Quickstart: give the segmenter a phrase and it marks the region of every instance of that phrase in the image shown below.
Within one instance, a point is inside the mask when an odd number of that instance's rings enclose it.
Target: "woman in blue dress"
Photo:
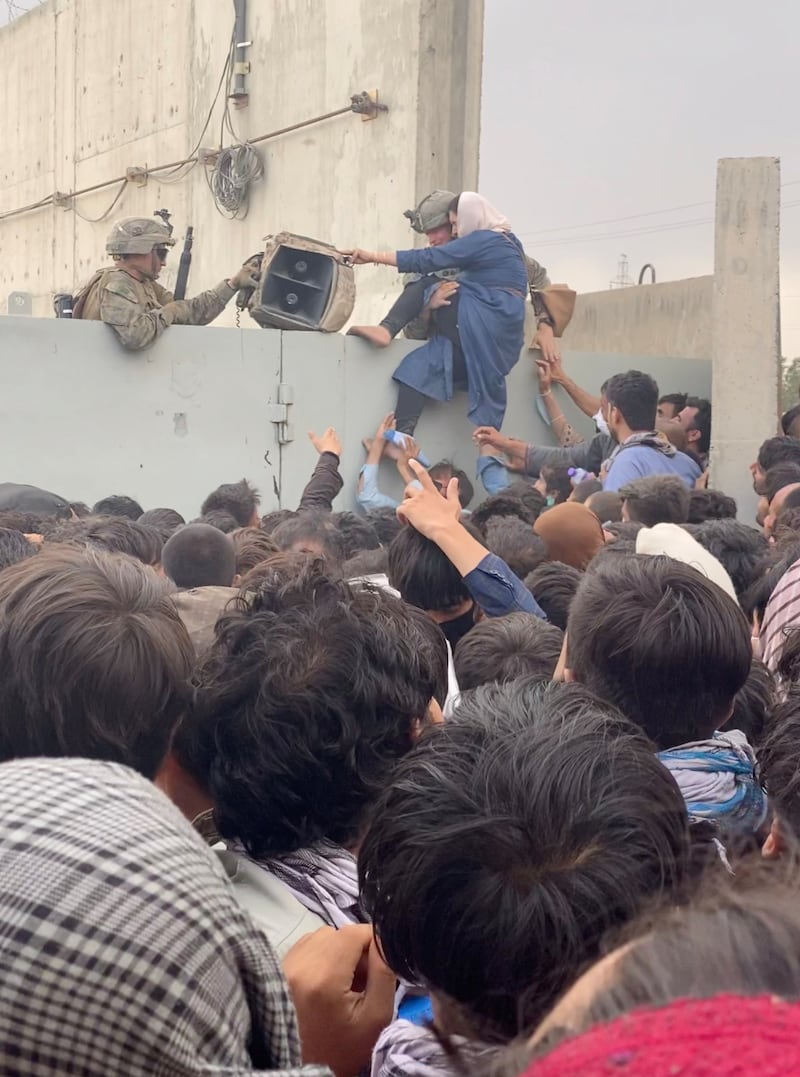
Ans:
[[[429,274],[442,269],[458,269],[458,289],[448,304],[435,311],[434,335],[424,344],[407,355],[392,375],[399,387],[395,414],[397,431],[412,434],[427,400],[448,401],[458,389],[467,389],[469,401],[468,418],[475,424],[501,428],[506,406],[506,377],[518,360],[522,347],[528,275],[522,245],[510,230],[509,221],[484,198],[475,192],[463,192],[449,207],[455,239],[441,246],[392,252],[371,252],[358,249],[347,252],[354,264],[383,264],[396,266],[400,273]]]

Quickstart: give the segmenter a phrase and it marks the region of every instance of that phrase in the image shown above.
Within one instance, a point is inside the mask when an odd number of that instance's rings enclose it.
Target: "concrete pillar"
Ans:
[[[458,192],[477,189],[478,179],[483,40],[484,0],[421,0],[419,32],[418,116],[415,187],[418,199],[437,187]]]
[[[779,248],[780,166],[778,158],[721,159],[718,164],[716,197],[715,262],[712,308],[713,425],[711,455],[711,485],[737,498],[740,521],[753,523],[757,503],[748,469],[764,439],[777,433],[779,409],[780,359],[779,302]]]

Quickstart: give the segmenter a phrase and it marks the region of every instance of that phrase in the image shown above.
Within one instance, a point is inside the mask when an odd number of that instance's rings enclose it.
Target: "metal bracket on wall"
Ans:
[[[277,396],[277,403],[267,404],[267,420],[276,426],[276,437],[279,445],[287,444],[294,440],[293,427],[289,420],[289,408],[294,402],[294,387],[286,382],[278,385]]]
[[[126,178],[129,183],[139,187],[143,187],[147,185],[148,177],[147,169],[140,167],[129,167],[126,171]]]
[[[351,96],[351,107],[353,112],[361,115],[362,121],[374,120],[380,112],[388,112],[388,106],[379,102],[378,93],[378,89],[370,91],[363,91]]]

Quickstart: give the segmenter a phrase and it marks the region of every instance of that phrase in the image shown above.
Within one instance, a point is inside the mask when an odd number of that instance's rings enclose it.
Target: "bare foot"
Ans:
[[[386,328],[382,326],[353,326],[347,331],[347,335],[351,335],[358,336],[368,341],[377,347],[387,347],[391,342],[391,336]]]

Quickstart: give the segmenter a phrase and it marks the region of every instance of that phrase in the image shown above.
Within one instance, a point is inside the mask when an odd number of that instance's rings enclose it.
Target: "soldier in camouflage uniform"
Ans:
[[[418,274],[406,274],[403,278],[404,291],[378,326],[352,326],[347,333],[363,337],[379,347],[386,347],[401,330],[407,338],[414,340],[428,340],[431,328],[431,316],[434,311],[449,304],[449,298],[457,289],[458,269],[445,269],[423,277]],[[458,196],[452,192],[438,189],[425,196],[414,210],[408,210],[403,214],[410,220],[413,231],[426,235],[430,246],[440,246],[452,240],[452,228],[449,216],[449,207]],[[526,261],[531,298],[537,319],[537,343],[546,349],[552,341],[552,320],[536,293],[550,284],[546,269],[526,254]],[[424,294],[436,278],[443,282],[424,303]]]
[[[175,300],[171,293],[156,283],[169,249],[174,246],[175,240],[164,223],[152,218],[126,218],[115,222],[106,244],[106,251],[113,256],[115,265],[98,271],[75,298],[72,318],[103,321],[113,329],[122,345],[129,350],[140,350],[149,346],[172,324],[205,325],[218,316],[239,288],[255,286],[258,278],[257,270],[247,263],[231,278],[191,299]]]

